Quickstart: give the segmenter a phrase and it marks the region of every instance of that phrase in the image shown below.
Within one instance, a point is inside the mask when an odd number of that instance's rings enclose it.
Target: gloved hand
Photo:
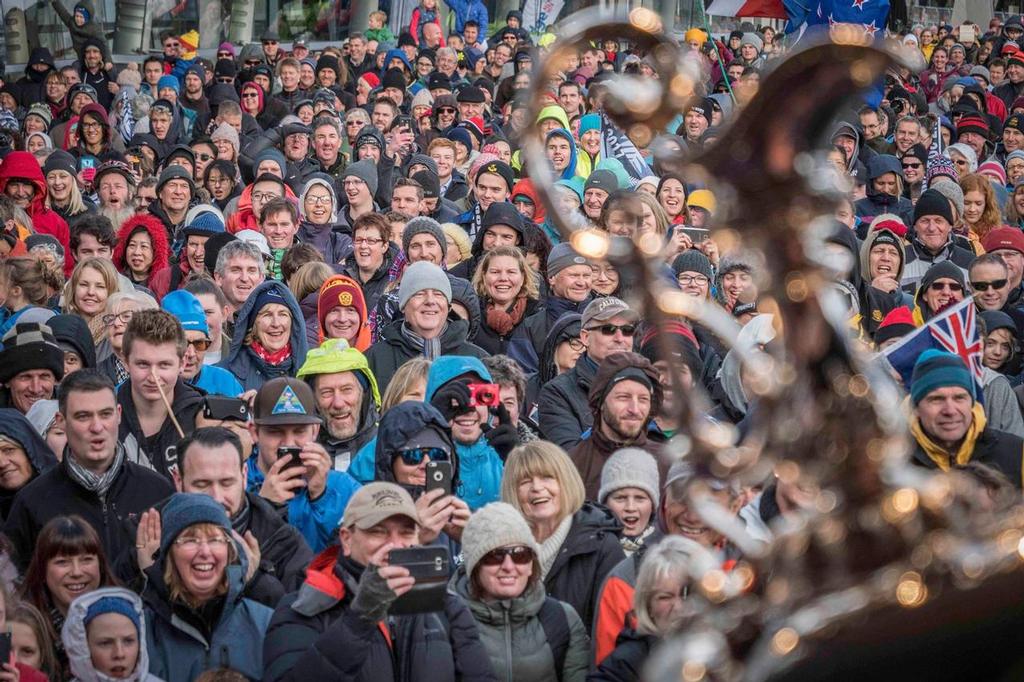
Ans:
[[[471,396],[467,383],[459,381],[454,381],[444,385],[436,391],[430,403],[440,412],[446,421],[450,421],[459,415],[466,414],[474,409],[470,406]]]
[[[352,606],[353,611],[369,622],[375,623],[384,619],[393,602],[397,599],[398,594],[389,587],[385,578],[380,575],[377,566],[371,564],[363,571]]]
[[[519,443],[517,428],[512,423],[509,413],[504,404],[499,403],[497,407],[490,409],[498,418],[498,424],[484,432],[484,436],[488,443],[499,455],[503,461]]]

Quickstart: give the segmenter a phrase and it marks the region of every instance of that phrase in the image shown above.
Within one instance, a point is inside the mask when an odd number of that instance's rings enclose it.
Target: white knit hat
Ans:
[[[470,518],[462,533],[462,548],[467,577],[472,576],[475,566],[484,555],[497,548],[508,546],[527,546],[539,557],[540,549],[525,520],[519,512],[509,504],[501,502],[493,502],[477,510]]]
[[[637,488],[646,492],[651,499],[655,509],[659,506],[659,474],[657,464],[652,455],[638,448],[624,448],[615,452],[605,463],[602,470],[598,502],[603,505],[607,497],[617,490],[624,488]]]

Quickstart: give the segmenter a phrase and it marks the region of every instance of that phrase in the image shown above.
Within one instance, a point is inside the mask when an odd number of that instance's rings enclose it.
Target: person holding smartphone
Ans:
[[[391,551],[421,545],[419,512],[408,491],[393,483],[375,481],[356,492],[345,510],[338,536],[341,543],[321,553],[312,563],[300,591],[284,597],[276,609],[263,642],[264,682],[346,679],[357,680],[401,679],[410,682],[433,680],[494,681],[494,673],[468,607],[454,594],[444,593],[444,610],[406,615],[388,615],[397,598],[411,591],[416,582],[406,567],[388,563]]]

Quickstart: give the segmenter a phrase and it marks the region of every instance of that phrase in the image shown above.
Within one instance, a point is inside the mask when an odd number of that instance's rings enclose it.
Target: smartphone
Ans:
[[[426,475],[425,492],[429,492],[436,489],[442,489],[446,495],[452,494],[452,467],[451,462],[443,461],[431,461],[426,464]]]
[[[693,228],[688,227],[682,228],[682,232],[687,235],[694,244],[702,242],[708,239],[710,230],[703,228]]]
[[[215,420],[236,420],[246,422],[249,420],[249,405],[245,400],[220,396],[206,396],[204,400],[204,405],[203,414],[204,418]]]
[[[396,599],[389,610],[390,615],[405,615],[440,611],[444,609],[444,603],[448,580],[450,576],[450,555],[447,547],[434,546],[393,549],[388,556],[388,565],[405,567],[416,581],[411,590]]]
[[[277,450],[277,459],[288,458],[291,460],[283,467],[282,471],[286,471],[295,468],[304,468],[305,466],[300,458],[302,447],[279,447]]]
[[[10,632],[0,634],[0,662],[5,663],[10,661],[12,646],[12,636]]]

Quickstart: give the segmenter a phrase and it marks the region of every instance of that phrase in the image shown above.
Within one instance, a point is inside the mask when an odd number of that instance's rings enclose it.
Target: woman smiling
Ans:
[[[538,307],[539,288],[536,274],[528,265],[520,249],[512,246],[500,246],[485,253],[473,276],[473,287],[480,299],[484,314],[474,342],[492,355],[505,353],[513,333]]]

